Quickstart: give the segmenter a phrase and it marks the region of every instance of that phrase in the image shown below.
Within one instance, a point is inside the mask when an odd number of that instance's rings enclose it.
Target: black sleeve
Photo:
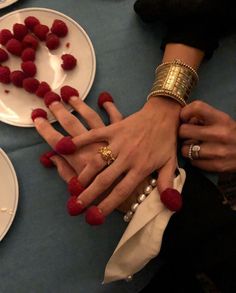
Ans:
[[[211,57],[214,51],[218,46],[218,42],[220,37],[235,28],[236,24],[236,14],[235,9],[236,5],[233,0],[137,0],[134,5],[134,9],[144,22],[149,22],[160,21],[167,24],[167,32],[163,39],[161,47],[164,48],[167,43],[182,43],[199,49],[204,51],[207,58]]]

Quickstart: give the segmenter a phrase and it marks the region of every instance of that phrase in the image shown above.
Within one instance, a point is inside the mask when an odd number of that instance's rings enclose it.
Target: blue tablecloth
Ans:
[[[19,206],[15,220],[9,232],[0,245],[0,293],[36,293],[69,292],[90,293],[111,292],[115,293],[124,292],[138,292],[148,281],[158,267],[158,263],[151,263],[129,283],[122,281],[107,285],[101,285],[105,265],[119,240],[126,226],[118,212],[113,213],[107,220],[106,224],[100,227],[92,228],[86,224],[83,217],[70,218],[65,211],[65,204],[67,196],[66,186],[58,177],[55,170],[46,170],[38,162],[38,156],[48,148],[34,129],[20,128],[0,123],[0,146],[8,155],[14,164],[18,177],[20,189],[20,195]],[[96,102],[99,91],[107,90],[112,93],[119,108],[124,115],[130,114],[137,110],[143,105],[146,96],[151,86],[155,67],[161,60],[160,43],[162,31],[161,26],[147,25],[140,22],[133,10],[133,0],[69,0],[65,1],[53,0],[20,0],[15,4],[0,11],[1,16],[13,10],[30,7],[44,7],[57,10],[73,18],[86,30],[93,43],[97,59],[97,71],[95,81],[86,102],[95,109],[99,111]],[[235,36],[224,40],[223,45],[216,53],[214,59],[201,69],[201,81],[194,96],[203,99],[235,116],[236,106],[236,86],[235,79],[236,57],[236,47]]]

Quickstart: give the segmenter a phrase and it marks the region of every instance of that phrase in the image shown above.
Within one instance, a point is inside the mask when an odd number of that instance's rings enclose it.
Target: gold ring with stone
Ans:
[[[101,154],[102,158],[107,164],[108,165],[109,165],[113,162],[115,161],[115,157],[114,156],[112,153],[111,148],[110,150],[109,146],[104,146],[106,147],[100,147],[98,151],[99,154]]]

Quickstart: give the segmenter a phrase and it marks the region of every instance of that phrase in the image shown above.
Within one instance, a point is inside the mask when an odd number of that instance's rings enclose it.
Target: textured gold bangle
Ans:
[[[171,98],[178,102],[185,107],[187,99],[188,99],[193,88],[196,84],[198,80],[198,76],[196,71],[193,68],[179,60],[175,60],[172,62],[167,62],[162,64],[158,66],[155,72],[155,79],[150,93],[147,98],[154,97],[162,96]]]

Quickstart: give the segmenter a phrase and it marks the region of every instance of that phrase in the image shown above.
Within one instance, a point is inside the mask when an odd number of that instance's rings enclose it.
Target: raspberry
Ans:
[[[65,70],[71,70],[76,66],[77,62],[77,60],[73,55],[69,54],[65,54],[61,56],[62,61],[63,59],[63,64],[62,62],[61,67]]]
[[[45,118],[43,119],[47,119],[47,112],[44,110],[40,108],[36,108],[38,109],[34,109],[31,114],[31,117],[33,121],[37,118],[40,117]]]
[[[182,205],[182,198],[180,194],[177,190],[170,188],[168,188],[162,192],[160,196],[160,198],[162,202],[169,210],[174,211],[178,211],[181,209]]]
[[[55,151],[60,154],[64,155],[68,155],[74,153],[76,151],[76,147],[74,143],[71,138],[72,137],[67,136],[65,137],[64,137],[60,140],[57,143],[55,147]]]
[[[10,83],[11,79],[10,81],[10,71],[9,67],[5,66],[0,66],[0,82],[6,84]]]
[[[0,32],[0,44],[1,44],[5,46],[8,41],[13,38],[13,35],[11,31],[7,29],[2,29]]]
[[[48,33],[49,31],[49,27],[45,25],[41,24],[37,24],[36,26],[35,24],[33,31],[36,36],[42,41],[45,41]]]
[[[45,81],[41,82],[35,94],[39,97],[43,98],[44,97],[46,93],[50,92],[51,90],[50,86],[45,82],[43,82]]]
[[[61,95],[62,98],[65,103],[68,103],[70,98],[73,96],[75,96],[79,97],[79,95],[78,91],[74,88],[67,85],[66,85],[62,87],[60,91]]]
[[[101,109],[102,108],[104,103],[107,102],[112,102],[112,103],[114,102],[112,96],[107,92],[101,92],[99,95],[98,101],[98,105]]]
[[[101,210],[96,206],[91,206],[86,212],[85,218],[87,223],[91,225],[100,225],[104,223],[105,219],[105,218]]]
[[[25,73],[19,70],[18,70],[11,72],[10,77],[13,84],[17,87],[23,87],[23,80],[26,78]]]
[[[32,16],[28,16],[24,21],[24,22],[28,29],[33,30],[34,27],[38,24],[40,24],[40,22],[36,17]]]
[[[24,49],[21,55],[22,62],[23,61],[34,61],[35,59],[35,50],[31,48],[27,48],[25,49]]]
[[[68,189],[72,197],[73,196],[78,196],[81,194],[84,189],[84,188],[78,180],[78,178],[76,177],[72,177],[68,184]]]
[[[22,62],[21,65],[21,67],[23,71],[27,77],[32,77],[36,75],[37,69],[35,64],[31,61],[25,61],[27,62]]]
[[[37,50],[38,44],[39,44],[37,38],[30,34],[27,34],[24,38],[22,42],[23,49],[24,48],[34,48],[32,49]]]
[[[0,62],[3,62],[8,60],[9,58],[8,54],[4,49],[0,48]]]
[[[14,36],[16,39],[20,41],[27,35],[28,31],[27,27],[24,24],[16,23],[13,26],[13,30]]]
[[[53,151],[49,151],[45,153],[40,156],[40,163],[46,168],[50,168],[54,167],[54,163],[53,162],[50,158],[55,155],[57,154]],[[40,110],[42,109],[37,109]]]
[[[68,213],[72,216],[76,216],[82,213],[84,209],[84,208],[83,204],[79,202],[78,201],[76,196],[70,196],[67,202],[67,209]]]
[[[23,81],[23,87],[27,92],[31,93],[35,93],[37,90],[39,86],[39,81],[37,79],[30,77],[26,78]]]
[[[65,37],[67,35],[68,31],[67,25],[61,20],[56,19],[56,21],[55,19],[51,28],[51,32],[53,33],[59,37]]]
[[[47,46],[49,50],[53,50],[57,49],[60,45],[60,39],[54,34],[48,34],[48,35],[46,39],[46,46]]]
[[[61,100],[60,96],[54,92],[52,91],[47,92],[44,96],[44,102],[47,107],[49,107],[51,103],[53,103],[54,101],[58,101],[60,102]]]
[[[17,40],[14,38],[13,38],[9,40],[6,45],[7,50],[12,54],[16,56],[20,56],[22,52],[22,46],[21,42]]]

